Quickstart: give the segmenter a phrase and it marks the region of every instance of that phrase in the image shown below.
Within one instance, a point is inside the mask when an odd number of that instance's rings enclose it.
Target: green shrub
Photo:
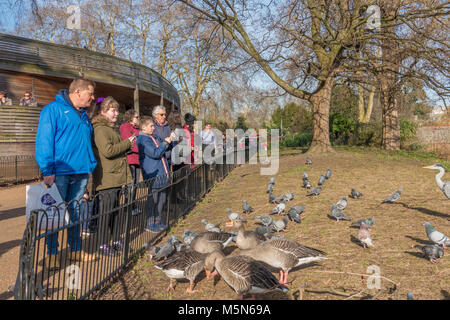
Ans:
[[[339,145],[344,144],[348,144],[350,138],[354,132],[356,127],[356,121],[345,114],[341,113],[331,113],[329,122],[330,128],[330,139],[333,144],[337,144]]]
[[[407,120],[405,119],[401,119],[400,122],[400,138],[402,142],[408,141],[409,140],[415,137],[418,128],[418,124],[416,122]]]
[[[350,141],[350,145],[363,146],[380,146],[382,138],[382,127],[381,123],[378,122],[374,123],[356,123],[355,130]]]

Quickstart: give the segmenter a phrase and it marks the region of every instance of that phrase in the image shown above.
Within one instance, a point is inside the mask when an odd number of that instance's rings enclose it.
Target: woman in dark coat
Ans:
[[[120,193],[123,186],[131,183],[131,173],[127,161],[126,155],[127,151],[131,149],[135,137],[131,137],[123,140],[122,139],[117,126],[117,122],[119,113],[119,104],[113,97],[107,97],[102,101],[98,114],[93,117],[92,124],[94,129],[93,138],[95,143],[93,150],[97,160],[97,165],[92,175],[94,188],[100,201],[96,207],[96,211],[100,209],[100,229],[109,227],[109,234],[105,230],[99,231],[101,244],[100,249],[103,254],[110,256],[115,255],[117,250],[120,250],[123,245],[120,239],[121,228],[119,221],[116,221],[119,213],[116,209],[119,205]]]

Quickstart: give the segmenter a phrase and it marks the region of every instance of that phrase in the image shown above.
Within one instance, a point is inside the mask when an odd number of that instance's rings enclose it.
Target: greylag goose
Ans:
[[[259,294],[281,289],[284,292],[288,292],[287,288],[279,283],[274,275],[259,261],[257,261],[249,257],[240,255],[225,257],[223,253],[219,251],[215,251],[207,256],[205,260],[205,267],[208,279],[211,275],[219,274],[230,287],[242,298],[245,294],[250,294],[254,297],[255,294]],[[213,273],[209,272],[214,269]]]
[[[186,292],[191,293],[197,292],[197,290],[193,290],[194,286],[194,281],[198,274],[204,270],[204,262],[206,255],[197,252],[192,250],[187,250],[174,253],[170,258],[155,266],[158,269],[162,270],[170,280],[170,283],[166,291],[174,290],[173,283],[172,285],[173,279],[187,279],[190,281],[190,285]]]
[[[288,239],[270,239],[260,244],[253,249],[241,250],[239,254],[248,256],[256,260],[262,261],[275,268],[280,268],[280,275],[279,284],[287,285],[288,272],[293,268],[301,265],[324,259],[327,259],[324,252],[298,243]]]
[[[239,230],[236,239],[236,244],[239,249],[250,249],[265,241],[266,239],[264,236],[252,230],[245,230],[245,226],[246,220],[234,220],[234,227]]]
[[[216,250],[221,250],[227,246],[236,236],[235,234],[222,232],[204,232],[195,237],[190,244],[190,248],[200,253],[210,253]]]

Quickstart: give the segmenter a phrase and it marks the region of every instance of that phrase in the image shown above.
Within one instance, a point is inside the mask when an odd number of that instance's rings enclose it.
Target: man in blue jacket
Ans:
[[[46,105],[41,112],[36,138],[36,160],[42,172],[45,184],[49,186],[55,183],[64,201],[69,202],[74,200],[81,200],[90,175],[97,164],[91,145],[92,125],[86,113],[86,109],[94,98],[95,83],[85,78],[77,78],[70,83],[69,90],[60,90],[56,97],[56,100]],[[81,251],[81,238],[79,225],[68,229],[68,242],[71,249],[70,259],[88,261],[94,258],[90,255]],[[48,254],[46,263],[49,269],[59,268],[58,249],[58,233],[46,237],[47,250]],[[70,222],[75,224],[79,219],[79,207],[75,201],[69,207]]]

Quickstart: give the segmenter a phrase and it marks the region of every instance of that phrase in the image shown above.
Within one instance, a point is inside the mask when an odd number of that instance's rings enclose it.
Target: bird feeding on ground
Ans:
[[[382,203],[393,203],[399,199],[402,192],[403,191],[402,188],[399,188],[395,193],[391,195],[387,198],[382,201]]]

